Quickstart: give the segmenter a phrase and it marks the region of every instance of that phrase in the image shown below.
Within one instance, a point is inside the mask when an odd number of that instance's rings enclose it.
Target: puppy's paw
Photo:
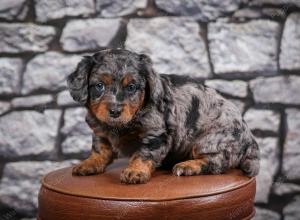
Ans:
[[[72,175],[81,176],[93,175],[103,173],[105,168],[104,166],[100,166],[95,163],[94,163],[90,161],[84,161],[79,164],[73,167],[72,171]]]
[[[131,168],[126,168],[126,169],[122,171],[120,178],[122,183],[131,184],[138,184],[145,183],[149,181],[151,177],[151,175],[149,172],[141,170],[139,170]]]
[[[201,167],[188,161],[184,161],[186,162],[182,162],[175,165],[172,170],[173,174],[173,175],[178,176],[189,176],[196,175],[200,174],[201,170]]]

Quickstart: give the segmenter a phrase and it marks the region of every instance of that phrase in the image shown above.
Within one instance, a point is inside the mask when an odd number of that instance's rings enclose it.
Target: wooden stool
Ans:
[[[256,186],[255,178],[249,178],[242,175],[240,171],[234,170],[222,175],[208,175],[184,177],[178,177],[171,175],[171,172],[162,170],[156,171],[148,184],[132,185],[121,184],[119,179],[120,173],[126,166],[127,161],[119,160],[107,168],[106,172],[100,175],[79,177],[71,175],[71,168],[65,168],[50,173],[42,179],[42,186],[39,193],[39,201],[38,220],[96,220],[127,219],[134,220],[153,219],[157,220],[162,219],[167,219],[174,220],[179,219],[196,220],[203,219],[208,220],[251,219],[254,215],[255,211],[254,206],[254,201]]]

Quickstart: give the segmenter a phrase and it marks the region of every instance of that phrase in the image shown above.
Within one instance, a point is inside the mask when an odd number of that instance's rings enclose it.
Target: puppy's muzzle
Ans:
[[[110,117],[115,118],[117,118],[121,115],[122,111],[122,106],[119,104],[114,104],[116,103],[112,104],[111,104],[109,108],[109,113]]]

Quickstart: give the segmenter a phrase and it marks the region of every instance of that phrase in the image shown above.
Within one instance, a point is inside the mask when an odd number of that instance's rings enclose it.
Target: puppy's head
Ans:
[[[85,57],[78,65],[76,70],[68,78],[68,86],[73,99],[87,106],[96,117],[99,120],[111,126],[119,127],[126,124],[133,119],[136,113],[144,106],[146,101],[155,98],[155,88],[157,77],[152,68],[152,64],[150,58],[142,54],[137,54],[126,50],[116,49],[110,49],[101,51],[91,56]]]

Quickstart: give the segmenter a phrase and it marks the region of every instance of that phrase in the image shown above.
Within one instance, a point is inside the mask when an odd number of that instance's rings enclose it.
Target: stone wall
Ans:
[[[233,101],[242,111],[246,120],[257,137],[262,153],[261,171],[257,179],[257,194],[256,198],[257,214],[255,219],[300,219],[300,48],[300,0],[294,0],[169,0],[105,0],[35,0],[0,0],[0,179],[0,219],[16,219],[33,217],[36,213],[39,178],[48,171],[75,163],[79,159],[86,157],[91,145],[90,131],[83,120],[85,110],[72,101],[66,89],[65,77],[71,72],[84,54],[94,52],[104,47],[123,47],[148,54],[152,57],[156,71],[160,72],[190,75],[205,79],[205,83]]]

